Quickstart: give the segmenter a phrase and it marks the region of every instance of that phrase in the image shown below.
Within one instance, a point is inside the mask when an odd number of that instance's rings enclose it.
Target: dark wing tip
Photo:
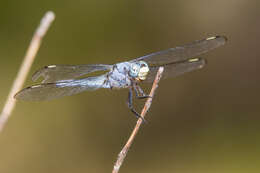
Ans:
[[[20,96],[21,96],[21,94],[24,90],[30,88],[28,87],[26,88],[25,88],[17,92],[13,97],[14,99],[18,100],[22,100]]]
[[[223,41],[225,44],[228,40],[229,39],[225,36],[216,36],[216,38],[223,40]]]
[[[217,40],[219,43],[224,44],[226,43],[228,39],[226,38],[228,37],[224,36],[216,35],[218,36],[215,36],[211,37],[205,39],[207,40]]]
[[[228,41],[227,37],[222,35],[223,36],[218,35],[218,36],[215,37],[217,38],[221,38],[225,40],[226,41]]]
[[[17,99],[18,100],[19,99],[17,95],[20,93],[18,91],[13,97],[13,99]]]
[[[216,38],[221,38],[225,39],[226,42],[228,40],[226,36],[222,35],[217,35]]]
[[[17,92],[13,97],[14,99],[19,100],[27,100],[29,101],[33,99],[29,97],[28,91],[29,93],[31,89],[37,88],[43,86],[41,85],[34,85],[27,87]]]
[[[13,97],[14,99],[19,100],[23,100],[23,95],[24,91],[25,91],[34,87],[30,86],[28,87],[27,87],[17,92]]]

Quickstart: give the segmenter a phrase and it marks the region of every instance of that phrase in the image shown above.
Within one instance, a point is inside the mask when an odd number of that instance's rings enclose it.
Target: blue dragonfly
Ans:
[[[135,93],[136,97],[140,99],[148,98],[149,96],[145,94],[139,84],[143,82],[153,82],[155,76],[159,67],[164,66],[164,73],[162,78],[175,77],[194,70],[199,69],[205,66],[206,62],[207,61],[203,58],[196,57],[225,44],[227,40],[227,38],[223,36],[216,36],[196,41],[185,45],[153,53],[128,61],[118,63],[111,65],[104,64],[82,65],[52,65],[46,66],[35,72],[31,79],[35,82],[38,78],[43,77],[41,84],[30,86],[18,92],[14,97],[19,100],[38,101],[49,100],[66,96],[77,94],[84,91],[96,90],[101,88],[116,89],[126,88],[129,89],[128,100],[128,106],[133,113],[140,119],[140,114],[134,109],[132,100],[133,98],[133,93]],[[98,76],[86,77],[83,76],[96,71],[103,71],[104,73]]]

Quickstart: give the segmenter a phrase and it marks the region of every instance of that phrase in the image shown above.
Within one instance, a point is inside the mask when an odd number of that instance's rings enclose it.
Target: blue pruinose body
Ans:
[[[225,36],[216,36],[200,40],[181,46],[157,52],[131,60],[130,61],[122,62],[112,65],[103,64],[83,65],[52,65],[46,66],[36,72],[32,78],[34,81],[41,77],[44,77],[41,84],[31,86],[24,89],[19,92],[14,96],[16,99],[23,100],[36,101],[49,100],[65,96],[76,94],[84,91],[95,90],[101,88],[119,89],[124,88],[129,88],[128,103],[129,108],[139,117],[139,114],[132,108],[132,92],[134,91],[137,98],[147,98],[139,85],[142,82],[151,82],[153,81],[157,71],[160,66],[164,66],[164,71],[163,78],[174,77],[203,67],[206,63],[205,58],[196,58],[200,55],[225,44],[227,40]],[[90,77],[84,77],[84,76],[97,71],[104,71],[104,74]]]

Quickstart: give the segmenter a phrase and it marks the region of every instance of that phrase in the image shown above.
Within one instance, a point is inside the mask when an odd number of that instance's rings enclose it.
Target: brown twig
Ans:
[[[132,143],[135,137],[136,136],[141,125],[143,120],[140,118],[139,118],[134,129],[133,129],[132,133],[129,138],[127,142],[121,151],[118,155],[118,158],[114,166],[112,173],[118,173],[119,170],[123,162],[125,157],[126,157],[128,151],[131,146]],[[150,94],[149,93],[150,98],[148,98],[141,113],[141,116],[144,118],[150,107],[151,106],[153,97],[158,86],[158,84],[162,75],[164,68],[162,67],[160,67],[155,78]]]
[[[54,19],[55,18],[55,14],[50,11],[46,13],[42,19],[40,24],[36,30],[25,55],[23,62],[20,67],[19,71],[15,79],[10,92],[7,99],[1,114],[0,115],[0,132],[2,131],[15,106],[16,102],[16,101],[13,97],[16,92],[22,89],[22,87],[28,73],[37,53],[41,43],[42,39],[46,33],[50,25]]]

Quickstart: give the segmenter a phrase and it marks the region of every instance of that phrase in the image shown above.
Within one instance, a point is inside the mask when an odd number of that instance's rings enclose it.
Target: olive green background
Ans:
[[[32,84],[30,77],[34,71],[45,65],[54,64],[82,64],[105,63],[110,64],[127,60],[157,51],[181,45],[196,40],[216,35],[225,35],[229,39],[226,45],[202,56],[207,58],[209,64],[204,68],[176,78],[161,81],[151,108],[146,118],[148,123],[143,125],[121,169],[122,173],[223,173],[260,173],[260,116],[259,94],[260,82],[259,78],[260,58],[260,3],[256,0],[196,0],[160,0],[99,0],[75,0],[71,1],[47,0],[42,1],[32,0],[0,0],[0,79],[1,83],[0,98],[0,107],[2,108],[34,31],[44,13],[52,9],[56,14],[56,19],[44,39],[26,82],[25,86]],[[127,90],[112,91],[104,89],[46,102],[18,102],[16,107],[5,129],[0,135],[0,173],[71,173],[96,172],[101,173],[110,172],[119,152],[126,141],[137,119],[131,114],[126,105]],[[142,109],[143,101],[136,101],[137,110]],[[144,85],[145,91],[149,91],[151,85]]]

